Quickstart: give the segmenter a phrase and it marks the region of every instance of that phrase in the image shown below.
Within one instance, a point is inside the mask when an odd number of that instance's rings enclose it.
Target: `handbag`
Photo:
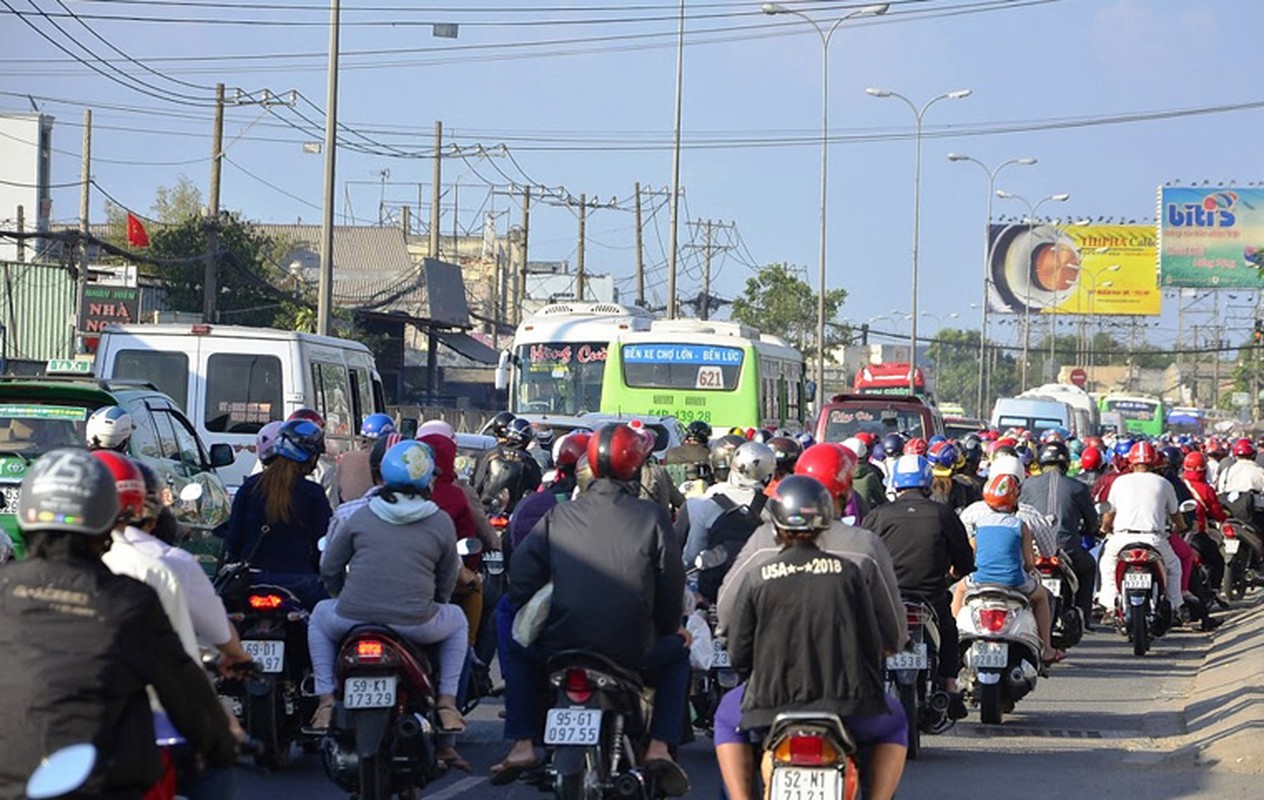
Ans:
[[[264,537],[271,527],[266,524],[260,528],[259,536],[244,560],[240,562],[227,563],[221,566],[212,583],[215,592],[229,609],[241,608],[245,606],[252,586],[251,573],[251,563]]]
[[[553,581],[549,581],[539,590],[519,609],[514,618],[512,626],[512,635],[515,642],[524,647],[528,647],[536,641],[542,631],[551,611],[551,603],[554,587]]]

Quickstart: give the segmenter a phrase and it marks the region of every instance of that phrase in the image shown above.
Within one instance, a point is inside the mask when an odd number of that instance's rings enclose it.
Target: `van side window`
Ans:
[[[144,349],[124,349],[116,353],[111,377],[123,379],[147,381],[176,401],[179,407],[187,410],[188,372],[188,357],[185,353]]]
[[[283,419],[282,364],[277,356],[220,353],[211,355],[208,360],[206,383],[206,404],[204,423],[207,431],[215,433],[256,433],[266,422]]]
[[[356,401],[356,406],[354,410],[354,425],[357,430],[365,417],[373,413],[375,409],[373,401],[371,380],[367,370],[361,367],[355,367],[350,370],[351,383],[353,395]]]
[[[351,393],[347,371],[344,365],[331,362],[312,361],[313,386],[316,390],[316,409],[324,417],[326,424],[325,432],[327,436],[346,437],[352,435]]]

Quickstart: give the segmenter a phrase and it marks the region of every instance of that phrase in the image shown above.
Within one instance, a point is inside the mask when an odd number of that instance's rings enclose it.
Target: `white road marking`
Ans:
[[[471,776],[460,780],[448,787],[440,791],[427,795],[427,800],[448,800],[464,793],[487,781],[487,777],[481,777]]]

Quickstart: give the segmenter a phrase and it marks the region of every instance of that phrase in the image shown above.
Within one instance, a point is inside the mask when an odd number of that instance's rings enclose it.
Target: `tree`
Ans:
[[[977,409],[980,334],[977,330],[943,329],[937,333],[927,352],[929,361],[935,370],[935,395],[940,402],[961,404],[970,414],[980,417],[988,416],[993,398],[1001,396],[1011,396],[1019,391],[1018,360],[994,341],[988,340],[989,376],[989,397],[985,399],[985,408]]]
[[[818,294],[786,263],[772,263],[761,268],[747,280],[744,294],[732,302],[732,318],[763,332],[780,335],[795,345],[806,358],[811,359],[817,354],[816,325],[818,314]],[[836,320],[847,295],[845,288],[829,289],[825,294],[826,350],[827,358],[834,348],[849,342],[850,334],[848,327]]]
[[[199,190],[188,177],[182,174],[178,178],[176,184],[171,187],[158,187],[151,209],[155,219],[160,222],[169,224],[182,222],[188,218],[202,216],[202,197]]]

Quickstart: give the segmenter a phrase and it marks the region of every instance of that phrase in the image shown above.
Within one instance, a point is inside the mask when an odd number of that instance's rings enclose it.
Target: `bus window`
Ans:
[[[624,344],[622,350],[624,381],[627,386],[635,388],[691,389],[710,391],[732,391],[737,390],[744,354],[740,348],[673,344]]]
[[[218,353],[210,356],[207,363],[205,429],[213,433],[256,433],[267,422],[282,419],[282,368],[280,359],[274,356]]]

